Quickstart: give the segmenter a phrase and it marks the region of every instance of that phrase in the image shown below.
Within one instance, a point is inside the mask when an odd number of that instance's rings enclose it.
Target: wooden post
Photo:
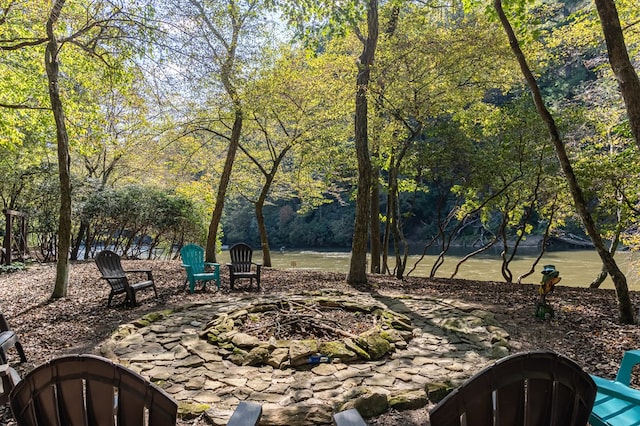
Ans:
[[[4,259],[6,265],[11,265],[11,256],[12,226],[12,215],[10,210],[4,209],[3,211],[5,214],[6,221],[4,241],[3,247],[4,249]]]
[[[5,215],[6,223],[4,242],[3,247],[5,264],[10,266],[12,259],[12,250],[14,238],[13,229],[13,218],[18,217],[21,219],[20,224],[19,239],[16,243],[16,247],[23,262],[25,258],[25,254],[28,252],[27,237],[27,223],[26,219],[27,215],[25,213],[13,210],[6,209],[2,210]]]

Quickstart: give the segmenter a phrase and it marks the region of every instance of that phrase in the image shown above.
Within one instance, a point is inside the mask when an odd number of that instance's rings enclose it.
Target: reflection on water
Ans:
[[[562,280],[559,285],[587,287],[601,269],[601,263],[595,250],[573,250],[571,251],[557,251],[545,253],[534,273],[522,281],[526,283],[539,283],[541,277],[540,272],[544,264],[553,264],[560,273]],[[349,266],[349,252],[327,252],[307,250],[295,251],[283,251],[273,250],[271,254],[273,267],[281,269],[314,269],[347,273]],[[471,258],[460,266],[457,277],[478,280],[505,281],[500,273],[501,261],[499,254]],[[619,267],[626,274],[630,290],[640,290],[638,255],[630,252],[617,252],[616,257]],[[515,281],[519,275],[526,273],[530,268],[538,253],[532,253],[519,256],[509,265]],[[462,258],[462,254],[445,256],[445,262],[437,272],[436,277],[450,277],[458,261]],[[426,255],[410,276],[428,276],[432,266],[436,259],[436,255]],[[218,257],[218,261],[223,264],[229,261],[227,251],[223,251]],[[410,256],[407,270],[412,269],[419,256]],[[612,280],[608,277],[601,288],[613,288]],[[256,261],[260,262],[261,254],[259,251],[253,253]],[[390,263],[394,265],[393,258]]]

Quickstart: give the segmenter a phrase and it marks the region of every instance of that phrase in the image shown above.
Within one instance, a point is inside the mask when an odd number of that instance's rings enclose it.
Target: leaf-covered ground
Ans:
[[[139,292],[140,306],[132,309],[120,306],[118,297],[111,308],[105,307],[110,287],[102,280],[93,261],[73,263],[70,268],[68,297],[54,301],[50,300],[55,276],[55,264],[31,265],[27,270],[9,274],[0,274],[0,309],[20,337],[28,357],[28,363],[16,364],[18,357],[14,350],[9,351],[9,359],[20,373],[24,374],[37,365],[56,356],[74,353],[90,353],[120,325],[137,318],[148,312],[183,303],[228,297],[231,293],[225,288],[229,278],[223,270],[223,289],[219,292],[212,290],[190,294],[182,289],[184,274],[178,261],[131,261],[123,261],[125,269],[151,268],[159,291],[159,300],[154,300],[150,291]],[[624,350],[640,348],[640,328],[635,325],[622,325],[617,320],[617,307],[614,291],[558,287],[549,299],[556,311],[553,320],[539,321],[534,318],[536,286],[462,280],[410,278],[401,281],[387,276],[370,276],[369,287],[357,289],[381,293],[400,292],[474,302],[484,309],[494,312],[497,318],[510,333],[513,350],[551,349],[575,360],[588,372],[610,378],[614,377]],[[261,292],[268,293],[296,290],[325,288],[352,290],[342,274],[300,270],[283,271],[264,267]],[[373,425],[398,425],[427,424],[427,408],[408,412],[392,412],[368,421]],[[203,417],[195,420],[182,420],[181,424],[205,425],[208,421]],[[632,301],[637,306],[640,300],[639,293],[631,292]],[[6,411],[0,420],[11,424]]]

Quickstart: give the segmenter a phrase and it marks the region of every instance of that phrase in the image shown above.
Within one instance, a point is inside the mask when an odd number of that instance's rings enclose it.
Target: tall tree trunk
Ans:
[[[362,53],[358,60],[358,72],[356,81],[357,85],[355,104],[355,140],[358,168],[358,183],[354,231],[349,272],[347,276],[347,282],[351,284],[367,284],[366,269],[367,239],[369,225],[371,174],[371,165],[368,142],[368,111],[367,96],[371,67],[373,63],[378,36],[378,0],[369,0],[367,14],[368,33],[366,38],[360,38],[364,45]]]
[[[266,174],[266,180],[256,203],[255,204],[255,210],[262,250],[262,265],[266,267],[272,267],[272,262],[270,252],[270,247],[268,239],[268,234],[264,218],[263,209],[266,199],[271,187],[280,162],[288,150],[287,148],[277,160],[273,168],[270,173]]]
[[[72,245],[70,255],[70,260],[78,260],[79,249],[82,244],[85,234],[88,229],[88,222],[82,219],[75,241]],[[86,239],[85,242],[85,254],[87,250],[86,243]]]
[[[216,248],[217,234],[222,216],[227,189],[239,144],[243,121],[243,114],[240,108],[236,105],[235,117],[228,149],[222,174],[221,174],[214,208],[209,228],[206,249],[206,261],[216,263]]]
[[[559,161],[568,183],[576,209],[603,263],[613,280],[618,301],[619,321],[625,324],[631,324],[635,322],[633,309],[629,295],[626,277],[618,267],[613,257],[605,247],[591,214],[587,208],[585,200],[553,118],[547,109],[534,76],[531,72],[512,27],[502,8],[501,0],[494,0],[494,5],[503,26],[508,37],[511,48],[518,62],[531,91],[537,111],[547,126],[552,141]]]
[[[60,95],[58,77],[59,79],[58,45],[53,28],[59,17],[65,2],[64,0],[56,0],[51,10],[46,26],[48,41],[45,51],[45,64],[48,81],[50,101],[56,126],[56,130],[60,191],[60,208],[59,213],[57,265],[55,285],[52,298],[60,298],[67,296],[69,262],[68,258],[71,242],[71,191],[69,142],[65,122],[65,116]]]
[[[263,211],[264,201],[261,197],[255,205],[255,210],[259,233],[261,242],[262,254],[262,265],[266,267],[271,267],[272,265],[268,238],[268,234],[266,228]]]
[[[628,115],[632,133],[640,150],[640,81],[631,61],[630,61],[623,34],[617,10],[613,0],[595,0],[595,4],[599,15],[607,47],[610,65],[618,81],[621,93],[624,100]]]
[[[381,240],[380,211],[380,185],[379,183],[380,169],[377,163],[372,167],[371,188],[371,203],[370,226],[370,248],[371,252],[370,259],[371,263],[370,268],[370,272],[374,274],[379,274],[381,271]],[[378,156],[378,150],[374,149],[374,156]]]
[[[622,230],[621,219],[622,218],[618,217],[618,225],[613,239],[610,245],[609,251],[612,257],[614,256],[619,244],[620,240],[620,235]],[[607,270],[604,264],[603,264],[600,272],[589,285],[590,288],[599,288],[606,278],[607,278],[608,274]]]

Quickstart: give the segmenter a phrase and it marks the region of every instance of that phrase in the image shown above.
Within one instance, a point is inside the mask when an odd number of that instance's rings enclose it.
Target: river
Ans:
[[[601,270],[601,263],[596,252],[592,250],[547,251],[533,274],[523,280],[522,282],[539,284],[543,265],[553,264],[560,273],[561,281],[559,285],[586,287]],[[288,250],[272,250],[272,266],[281,269],[314,269],[348,273],[350,253],[341,251]],[[501,260],[498,254],[473,257],[461,265],[456,278],[493,281],[504,281],[500,272]],[[630,290],[640,291],[640,254],[625,251],[616,253],[615,257],[619,266],[626,275]],[[520,255],[509,265],[515,280],[520,274],[527,272],[538,253]],[[445,261],[435,276],[449,278],[463,254],[454,254],[446,256]],[[428,254],[418,265],[410,276],[428,276],[437,256]],[[223,264],[229,261],[228,251],[223,251],[218,257],[218,261]],[[420,256],[409,256],[409,269],[411,269]],[[612,279],[608,278],[600,288],[613,288]],[[261,262],[261,252],[254,253],[254,261]]]

